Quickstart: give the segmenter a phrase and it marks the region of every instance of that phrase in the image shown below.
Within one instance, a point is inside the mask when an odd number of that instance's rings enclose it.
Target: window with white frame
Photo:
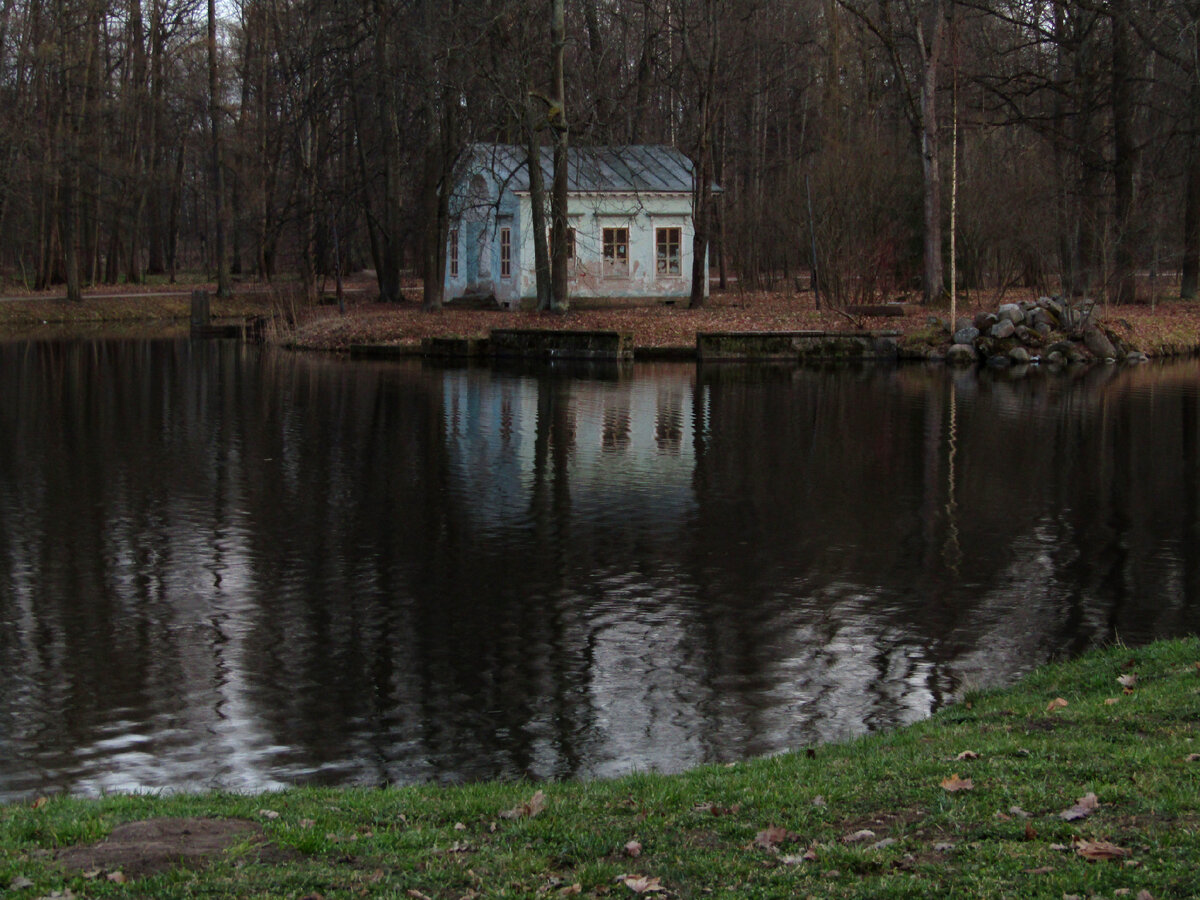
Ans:
[[[510,278],[512,273],[511,266],[512,260],[511,229],[508,227],[502,227],[499,232],[500,242],[500,278]]]
[[[603,273],[605,277],[629,277],[629,229],[625,227],[615,227],[602,229]]]
[[[459,235],[457,227],[449,230],[448,242],[449,240],[449,250],[448,254],[449,262],[449,274],[451,278],[457,278],[459,275],[459,250],[458,241]]]
[[[681,229],[677,227],[656,228],[656,272],[658,276],[678,276],[682,274],[681,257]]]

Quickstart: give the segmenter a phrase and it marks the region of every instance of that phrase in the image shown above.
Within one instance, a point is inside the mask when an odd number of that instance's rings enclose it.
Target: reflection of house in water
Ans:
[[[552,457],[557,447],[568,458],[565,474],[573,508],[610,511],[623,517],[668,518],[678,525],[681,511],[692,507],[694,375],[683,368],[675,375],[653,379],[583,380],[547,380],[468,370],[449,371],[443,376],[449,464],[465,497],[470,514],[498,524],[513,524],[529,511],[531,486],[538,477],[561,477],[547,471],[554,465],[538,456],[539,429]]]

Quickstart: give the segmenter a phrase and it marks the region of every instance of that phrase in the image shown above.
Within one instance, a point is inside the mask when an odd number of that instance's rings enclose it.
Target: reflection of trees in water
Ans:
[[[846,372],[662,368],[652,381],[358,364],[216,344],[114,344],[0,348],[0,377],[22,389],[1,394],[0,515],[0,717],[0,755],[34,761],[17,775],[0,775],[0,787],[36,782],[40,765],[64,783],[99,785],[105,767],[146,785],[214,777],[231,786],[261,785],[264,778],[380,781],[527,773],[563,776],[763,753],[919,717],[962,683],[1007,677],[1051,655],[1098,640],[1197,629],[1196,389],[1159,384],[1153,370],[1014,382],[917,369]],[[956,381],[954,470],[948,457],[950,378]],[[957,524],[957,566],[945,553]]]

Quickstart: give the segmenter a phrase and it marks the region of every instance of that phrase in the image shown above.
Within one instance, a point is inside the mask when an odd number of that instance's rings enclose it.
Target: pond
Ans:
[[[1132,643],[1200,630],[1200,399],[1198,362],[1017,377],[912,366],[828,370],[667,365],[532,370],[348,361],[221,342],[123,341],[0,343],[0,801],[56,792],[275,788],[293,784],[380,784],[518,777],[596,777],[776,753],[919,720],[971,687],[1007,683],[1042,662],[1116,640]]]

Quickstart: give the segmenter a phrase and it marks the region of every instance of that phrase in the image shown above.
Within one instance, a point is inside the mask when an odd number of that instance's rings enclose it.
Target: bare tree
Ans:
[[[944,290],[942,247],[941,154],[938,113],[938,94],[949,20],[956,0],[838,0],[841,6],[858,18],[879,43],[890,63],[896,83],[902,90],[903,108],[919,146],[922,175],[923,223],[923,296],[927,303],[939,298]]]
[[[209,79],[209,112],[211,136],[212,184],[214,215],[214,253],[217,272],[217,297],[229,297],[232,293],[229,266],[226,250],[224,180],[224,169],[220,125],[221,116],[220,87],[217,41],[217,21],[214,0],[207,0],[207,44]]]
[[[569,131],[566,108],[564,58],[567,37],[566,32],[564,0],[551,0],[551,108],[549,118],[554,138],[553,163],[553,182],[551,200],[551,310],[565,313],[569,302],[567,259],[568,208],[568,157]]]

